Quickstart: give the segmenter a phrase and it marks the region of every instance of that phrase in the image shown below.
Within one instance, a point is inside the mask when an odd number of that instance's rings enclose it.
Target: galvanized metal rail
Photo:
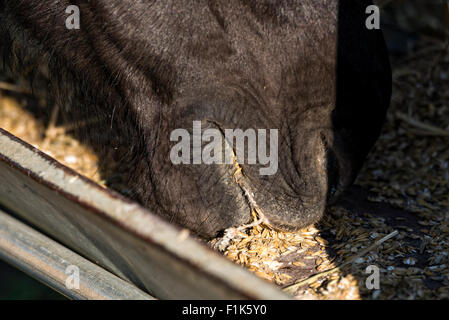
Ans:
[[[202,243],[148,210],[112,191],[104,188],[59,163],[55,160],[0,128],[0,204],[64,245],[117,276],[143,288],[154,297],[165,299],[289,299],[278,288],[258,278],[239,266],[229,261]],[[23,253],[17,251],[15,259],[19,262],[27,260]],[[31,266],[46,274],[46,267],[35,264]]]
[[[0,258],[42,282],[69,298],[76,299],[119,300],[150,300],[154,298],[139,289],[134,285],[117,277],[63,246],[0,210]]]

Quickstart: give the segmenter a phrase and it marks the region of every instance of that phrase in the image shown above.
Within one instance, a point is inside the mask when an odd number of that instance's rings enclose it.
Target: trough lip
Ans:
[[[75,195],[68,192],[51,182],[41,177],[31,170],[22,166],[22,165],[3,154],[0,149],[0,160],[9,166],[25,174],[40,184],[45,186],[53,190],[91,212],[94,212],[114,225],[151,244],[177,260],[182,262],[188,265],[199,273],[204,275],[219,283],[226,288],[238,293],[247,299],[259,299],[253,294],[249,293],[241,287],[229,283],[216,274],[217,270],[206,270],[199,266],[200,261],[192,261],[188,257],[184,257],[153,238],[151,234],[147,234],[124,221],[119,220],[105,211],[87,202],[82,200]],[[153,213],[148,209],[113,190],[105,188],[95,182],[72,169],[62,164],[55,159],[38,149],[5,130],[0,127],[0,137],[3,135],[31,151],[35,153],[56,168],[61,170],[69,176],[75,177],[84,183],[109,197],[116,199],[135,208],[150,217],[155,223],[159,223],[164,226],[178,233],[184,229],[179,226],[171,223],[164,218]],[[258,278],[246,270],[232,262],[213,250],[197,239],[189,234],[185,241],[191,241],[202,250],[206,250],[208,254],[215,255],[216,258],[221,259],[220,263],[226,263],[235,268],[233,271],[241,270],[245,272],[247,277],[253,277],[255,281],[260,281],[269,286],[273,289],[277,289],[274,285]],[[280,289],[278,298],[288,299],[288,296],[284,294]]]

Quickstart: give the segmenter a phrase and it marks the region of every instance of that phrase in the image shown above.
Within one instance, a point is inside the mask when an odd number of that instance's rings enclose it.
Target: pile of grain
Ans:
[[[26,99],[18,99],[8,95],[0,91],[0,127],[17,136],[67,166],[95,181],[100,182],[100,176],[98,170],[98,161],[97,157],[93,151],[65,132],[64,127],[46,129],[42,122],[36,119],[33,114],[26,109]]]
[[[295,233],[280,233],[257,226],[234,240],[226,249],[224,253],[228,258],[246,267],[261,277],[282,286],[290,285],[313,274],[342,265],[344,261],[350,260],[374,242],[397,229],[399,234],[342,269],[326,275],[298,288],[295,292],[297,298],[351,299],[358,298],[389,299],[421,299],[449,298],[449,150],[448,146],[449,138],[449,53],[446,45],[432,42],[423,44],[422,49],[397,64],[394,73],[394,87],[392,104],[383,132],[356,182],[375,193],[368,197],[371,201],[388,203],[399,209],[393,214],[385,215],[377,207],[356,213],[338,205],[329,209],[324,219],[317,225]],[[380,273],[380,289],[368,289],[365,280],[372,274],[366,270],[369,265],[378,266]]]

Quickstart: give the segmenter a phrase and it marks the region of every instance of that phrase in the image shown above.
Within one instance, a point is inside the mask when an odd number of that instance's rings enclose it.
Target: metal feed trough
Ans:
[[[115,192],[104,188],[70,169],[4,130],[0,129],[0,257],[67,296],[76,299],[197,299],[282,299],[289,298],[274,286],[258,278],[243,268],[231,262],[182,230],[160,218],[138,204],[129,200]],[[70,268],[77,268],[79,272],[79,286],[74,287],[67,284],[67,280],[71,275]],[[37,231],[26,224],[34,226],[43,232]],[[19,217],[24,223],[13,216]]]

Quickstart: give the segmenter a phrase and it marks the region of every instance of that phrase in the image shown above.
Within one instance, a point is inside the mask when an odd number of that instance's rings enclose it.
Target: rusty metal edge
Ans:
[[[97,214],[111,223],[131,234],[147,242],[168,254],[175,259],[199,273],[210,278],[219,284],[237,293],[246,299],[261,299],[257,294],[249,294],[246,291],[232,285],[217,275],[205,270],[201,268],[186,257],[182,257],[154,240],[150,235],[145,234],[126,224],[115,219],[106,212],[99,209],[71,194],[65,191],[56,185],[40,177],[32,171],[6,156],[0,151],[0,160],[16,170],[21,172],[41,184],[57,192],[66,198],[74,202],[93,213]],[[166,226],[180,233],[182,229],[177,226],[170,223],[163,218],[152,213],[146,208],[132,201],[112,190],[103,188],[93,181],[88,178],[65,166],[46,154],[24,141],[3,129],[0,127],[0,136],[5,136],[25,148],[35,153],[42,158],[58,169],[64,171],[65,174],[76,177],[99,192],[103,193],[107,196],[133,206],[140,211],[144,212],[149,215],[156,222]],[[207,250],[224,264],[234,264],[229,261],[199,241],[190,236],[187,240],[194,241],[202,250]],[[248,277],[253,277],[259,281],[261,286],[276,287],[256,277],[244,269]],[[288,299],[289,297],[281,292],[281,290],[275,290],[279,292],[272,298],[279,299]],[[242,269],[238,266],[234,265],[236,271]],[[248,288],[250,292],[254,288]]]

